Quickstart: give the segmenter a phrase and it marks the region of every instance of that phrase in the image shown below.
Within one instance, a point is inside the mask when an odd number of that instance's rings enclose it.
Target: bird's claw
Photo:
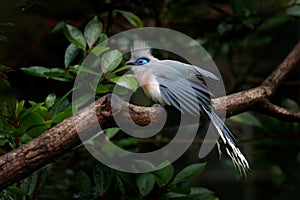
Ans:
[[[165,108],[160,104],[157,103],[152,106],[154,108],[158,108],[162,110],[165,110]]]

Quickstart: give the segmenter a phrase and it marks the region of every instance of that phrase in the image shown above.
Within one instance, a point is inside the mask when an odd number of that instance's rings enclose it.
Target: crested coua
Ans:
[[[211,93],[206,83],[216,84],[220,81],[216,75],[206,70],[196,66],[187,64],[173,60],[160,60],[156,58],[151,54],[151,50],[147,43],[135,40],[133,46],[130,59],[127,63],[131,68],[139,84],[147,96],[164,106],[165,105],[172,106],[181,112],[197,116],[199,112],[212,122],[225,146],[225,150],[239,170],[244,173],[249,170],[249,165],[238,144],[235,138],[229,129],[212,109],[211,98],[210,99]]]

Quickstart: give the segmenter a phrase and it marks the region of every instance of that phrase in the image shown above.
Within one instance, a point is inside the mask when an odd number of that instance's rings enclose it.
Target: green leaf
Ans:
[[[75,45],[79,48],[84,50],[86,47],[86,42],[84,37],[81,31],[75,27],[68,24],[67,23],[64,27],[64,31],[65,35],[69,41]]]
[[[132,25],[137,28],[143,27],[143,24],[139,17],[138,17],[134,14],[131,12],[120,10],[116,10],[116,12],[118,12],[125,18],[126,18],[128,22]]]
[[[133,145],[136,145],[138,142],[137,138],[127,138],[123,139],[116,141],[115,145],[116,143],[116,145],[121,147],[125,147]]]
[[[44,119],[46,120],[48,117],[48,110],[45,106],[41,106],[36,112],[38,114]]]
[[[22,137],[21,136],[20,142],[24,144],[32,140],[33,138],[29,136],[29,135],[25,133]]]
[[[9,140],[5,138],[0,138],[0,146],[2,146],[9,142]]]
[[[98,17],[94,17],[93,19],[89,21],[85,28],[84,33],[85,38],[90,49],[93,46],[100,36],[102,31],[102,23],[96,18]]]
[[[70,78],[72,78],[74,77],[69,74],[69,76],[66,74],[65,73],[64,69],[58,68],[47,68],[39,66],[31,66],[33,67],[25,68],[21,68],[21,70],[28,74],[39,77],[50,78],[55,79],[53,80],[65,81],[69,81]]]
[[[39,192],[37,196],[37,199],[52,200],[59,200],[57,199],[63,200],[72,199],[70,196],[70,195],[66,190],[65,188],[69,187],[70,183],[69,180],[65,179],[63,179],[56,182],[56,185],[49,185],[42,187],[39,188]],[[80,199],[84,199],[83,197]]]
[[[66,78],[57,77],[53,76],[55,77],[48,77],[48,78],[52,78],[51,79],[63,82],[69,82],[70,80]],[[51,75],[52,76],[52,74],[48,74]]]
[[[200,187],[192,187],[191,190],[191,194],[209,194],[207,193],[212,194],[213,192],[212,191],[206,188]]]
[[[11,86],[8,80],[7,79],[6,75],[1,71],[1,67],[2,67],[0,63],[0,76],[1,74],[0,79],[0,97],[3,96],[8,96],[5,94],[7,94],[9,89],[11,89]]]
[[[105,130],[105,134],[108,139],[111,139],[112,138],[119,132],[120,128],[115,127],[113,128],[109,128]]]
[[[77,46],[72,43],[67,47],[67,48],[65,52],[64,60],[65,68],[67,68],[72,62],[76,57],[79,54],[80,50]]]
[[[25,191],[27,195],[32,194],[34,192],[38,177],[38,173],[34,172],[36,173],[34,173],[27,177],[23,180],[22,181],[21,187],[19,187]]]
[[[2,92],[1,90],[5,90],[4,91],[11,88],[11,86],[9,82],[9,81],[4,78],[0,77],[0,90]],[[1,92],[0,94],[2,95]]]
[[[291,7],[286,10],[286,14],[289,15],[297,17],[300,17],[300,5],[296,5],[292,7]]]
[[[55,102],[56,98],[56,97],[55,93],[52,93],[50,94],[46,97],[45,104],[47,108],[49,108],[53,106]]]
[[[175,177],[173,181],[173,184],[177,184],[181,182],[183,182],[201,173],[204,169],[206,165],[206,163],[196,163],[198,164],[193,164],[188,166],[179,172]]]
[[[263,21],[263,22],[258,28],[259,31],[269,31],[276,28],[277,27],[279,27],[287,22],[289,18],[289,16],[281,12],[281,13],[278,14],[274,16],[273,17]],[[259,37],[258,39],[260,39]]]
[[[113,50],[106,52],[103,56],[101,60],[102,71],[105,73],[113,71],[114,69],[118,67],[122,60],[122,53],[118,50]]]
[[[21,127],[24,132],[25,132],[30,128],[31,128],[35,126],[44,125],[45,120],[41,117],[42,116],[34,112],[31,113],[24,119],[20,122],[20,129]]]
[[[44,72],[44,75],[47,77],[55,78],[60,77],[64,77],[65,75],[65,70],[60,68],[49,68],[49,71]]]
[[[252,16],[254,17],[248,17],[242,20],[243,24],[248,28],[250,29],[254,29],[261,21],[261,18],[256,16]]]
[[[140,168],[147,171],[153,171],[157,169],[152,163],[146,160],[135,160],[136,166],[138,168]]]
[[[82,63],[82,67],[83,66],[86,68],[95,70],[97,74],[98,73],[99,74],[98,77],[101,75],[102,75],[101,63],[101,59],[100,57],[93,54],[89,54],[89,59],[84,59],[86,60]]]
[[[68,108],[61,112],[55,115],[56,116],[52,119],[52,123],[57,124],[64,120],[65,119],[71,116],[72,116],[73,112],[72,108],[70,105]]]
[[[47,130],[47,126],[45,125],[39,125],[37,126],[31,127],[30,129],[26,131],[26,134],[32,138],[36,138],[37,137]],[[51,123],[50,121],[47,122]]]
[[[12,88],[11,88],[10,84],[5,78],[1,77],[1,73],[0,75],[0,112],[2,117],[9,118],[14,118],[16,113],[17,99],[11,95]]]
[[[91,183],[90,179],[83,171],[79,171],[77,175],[76,176],[76,186],[78,187],[79,191],[80,191],[85,194],[89,193],[91,189]]]
[[[108,190],[111,184],[112,180],[115,176],[114,171],[112,170],[108,167],[98,164],[100,165],[97,165],[94,171],[94,179],[96,186],[97,192],[98,192],[102,195]]]
[[[120,177],[121,180],[126,183],[126,186],[127,184],[130,188],[135,190],[136,192],[137,190],[135,182],[132,177],[129,173],[121,172],[122,171],[117,171],[117,177]]]
[[[154,176],[155,174],[155,179],[159,187],[162,187],[169,183],[172,178],[174,174],[174,168],[171,164],[159,170],[153,172]]]
[[[0,26],[10,27],[16,25],[14,23],[10,22],[0,22]]]
[[[163,200],[171,199],[182,200],[200,200],[198,199],[205,200],[218,200],[218,198],[214,196],[213,192],[205,188],[199,187],[193,187],[189,188],[183,187],[178,187],[176,188],[171,188],[170,192],[166,194],[166,198],[163,198]]]
[[[50,32],[52,33],[57,32],[64,29],[64,27],[66,24],[66,22],[65,21],[62,21],[58,22]]]
[[[14,186],[11,186],[6,189],[6,190],[14,194],[19,197],[21,197],[26,196],[26,192],[22,189],[18,187]]]
[[[150,173],[146,173],[139,175],[139,177],[137,179],[137,185],[141,195],[144,196],[145,196],[151,192],[154,187],[155,183],[155,179],[153,175]]]
[[[116,178],[116,182],[117,186],[124,197],[125,196],[127,195],[125,189],[124,184],[122,180],[118,175]]]
[[[72,93],[75,88],[72,88],[71,90],[67,92],[64,96],[58,99],[55,103],[48,111],[48,113],[51,119],[58,113],[62,111],[64,111],[64,109],[66,109],[69,103],[67,97]]]
[[[293,125],[291,125],[291,123],[283,121],[281,121],[276,118],[265,115],[260,119],[262,125],[263,125],[264,130],[270,133],[284,134],[289,132],[292,131],[293,127]],[[274,139],[271,140],[275,141]]]
[[[170,189],[170,193],[171,192],[175,194],[177,194],[181,196],[185,196],[191,193],[191,189],[187,187],[173,187]]]
[[[16,103],[16,106],[15,115],[17,119],[19,118],[19,114],[20,114],[24,106],[25,102],[25,100],[23,100],[21,101]]]
[[[138,87],[138,83],[134,75],[130,74],[125,75],[116,77],[110,79],[110,81],[119,85],[133,91],[136,91]]]
[[[244,113],[230,117],[230,119],[236,122],[249,125],[252,126],[260,127],[261,129],[262,125],[259,120],[255,117],[249,112],[246,112]]]
[[[129,65],[125,65],[125,66],[119,68],[114,71],[113,72],[113,73],[117,73],[125,70],[129,70],[131,67]]]
[[[83,72],[90,74],[95,75],[98,77],[100,74],[97,72],[88,68],[81,66],[78,70],[78,71]]]
[[[49,72],[50,70],[51,69],[39,66],[30,66],[32,67],[24,68],[20,68],[22,71],[28,74],[35,76],[42,77],[47,77],[43,74],[46,72]]]
[[[43,103],[38,103],[34,104],[30,104],[33,105],[28,109],[23,112],[20,113],[19,121],[21,121],[26,120],[26,119],[29,115],[33,113],[37,110],[41,108],[43,105]]]
[[[100,84],[99,84],[96,89],[96,93],[101,94],[106,93],[110,91],[108,87],[106,86],[108,85]]]
[[[102,33],[101,33],[97,42],[96,42],[98,46],[107,46],[108,40],[108,38],[106,34]]]
[[[230,0],[230,5],[232,9],[234,12],[235,13],[239,15],[243,15],[249,17],[250,14],[255,13],[255,7],[253,3],[253,1],[249,0]]]
[[[93,94],[86,94],[82,96],[77,98],[78,99],[73,100],[73,105],[76,105],[76,108],[79,108],[89,102],[90,102],[95,99],[95,95]]]
[[[299,104],[295,101],[291,99],[287,98],[282,101],[282,106],[287,109],[298,112],[300,111]]]
[[[20,134],[16,133],[18,129],[15,128],[13,124],[9,124],[4,121],[6,119],[0,118],[0,134],[1,132],[0,137],[1,139],[5,139],[6,138],[5,136],[6,134],[10,136],[14,136],[13,137],[16,135],[20,136],[18,135]],[[4,142],[3,140],[2,142]]]
[[[6,73],[10,72],[14,72],[15,70],[11,67],[3,65],[0,63],[0,72]]]
[[[284,182],[286,179],[285,175],[282,170],[278,165],[272,165],[271,167],[270,165],[269,173],[272,181],[274,185],[278,186],[276,187],[281,187]]]
[[[91,49],[91,53],[93,53],[97,56],[98,56],[109,49],[109,48],[105,46],[101,46],[99,45]]]

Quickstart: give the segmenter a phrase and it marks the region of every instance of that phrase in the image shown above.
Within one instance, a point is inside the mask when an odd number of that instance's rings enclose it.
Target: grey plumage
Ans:
[[[132,69],[140,85],[143,89],[147,96],[163,105],[173,106],[180,111],[184,113],[188,113],[192,115],[199,115],[200,111],[206,118],[211,120],[220,136],[225,146],[226,152],[231,158],[235,166],[237,166],[240,171],[244,173],[249,170],[249,164],[241,151],[238,144],[229,129],[211,108],[211,93],[207,86],[207,81],[212,85],[217,85],[220,80],[212,73],[199,67],[172,60],[159,60],[151,55],[151,49],[144,41],[135,41],[131,53],[131,59],[126,63],[132,65]]]

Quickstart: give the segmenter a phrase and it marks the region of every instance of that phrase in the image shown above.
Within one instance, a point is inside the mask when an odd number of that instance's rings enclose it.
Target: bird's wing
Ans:
[[[175,108],[184,113],[189,113],[195,115],[199,115],[200,111],[200,110],[198,99],[202,97],[200,95],[204,96],[201,91],[201,94],[197,94],[200,92],[190,86],[183,80],[179,80],[175,81],[162,78],[161,77],[159,81],[160,85],[160,89],[161,95],[166,104],[174,106]],[[209,99],[206,99],[207,102],[209,102]],[[207,97],[204,97],[204,101],[205,99]]]
[[[200,111],[204,114],[206,118],[211,120],[220,136],[225,146],[226,152],[231,158],[234,164],[239,168],[240,172],[244,173],[250,169],[247,161],[240,149],[239,146],[230,130],[211,108],[210,92],[205,82],[204,76],[208,77],[215,82],[219,80],[211,73],[204,70],[206,74],[203,75],[202,69],[194,71],[194,66],[189,65],[185,67],[179,65],[171,61],[166,62],[162,62],[149,66],[149,68],[154,75],[158,82],[162,98],[168,105],[172,105],[182,112],[186,112],[193,115],[199,115]]]
[[[174,68],[173,66],[165,65],[165,63],[157,63],[154,65],[148,67],[155,76],[155,78],[159,84],[159,87],[161,95],[166,104],[171,105],[182,112],[191,114],[195,115],[199,115],[200,111],[200,106],[198,105],[204,104],[209,105],[211,104],[210,93],[206,85],[200,81],[198,81],[197,77],[191,77],[187,75],[190,73],[188,68]]]
[[[160,63],[166,66],[172,67],[174,69],[180,71],[183,76],[188,79],[192,82],[199,85],[205,85],[208,89],[209,87],[210,94],[211,96],[215,96],[211,93],[218,90],[215,89],[220,85],[220,80],[216,75],[209,71],[204,69],[197,66],[192,65],[172,60],[164,60],[160,61]]]

